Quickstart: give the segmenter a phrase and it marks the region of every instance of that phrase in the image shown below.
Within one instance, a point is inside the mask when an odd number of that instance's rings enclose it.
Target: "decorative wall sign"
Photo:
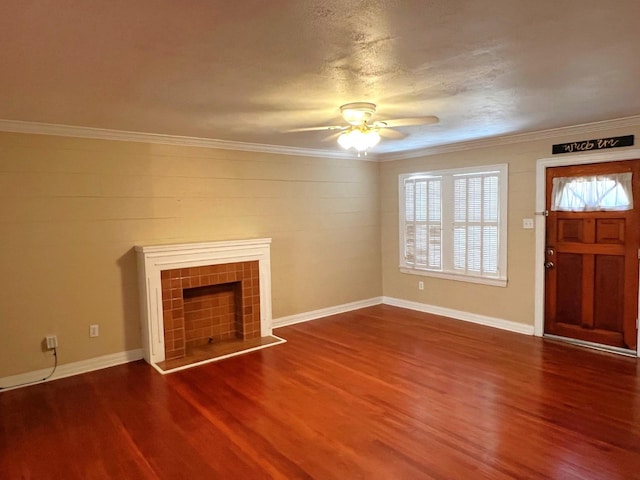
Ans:
[[[552,154],[559,154],[579,152],[604,149],[632,146],[634,145],[634,135],[627,135],[625,136],[611,137],[599,139],[594,139],[590,140],[553,145]]]

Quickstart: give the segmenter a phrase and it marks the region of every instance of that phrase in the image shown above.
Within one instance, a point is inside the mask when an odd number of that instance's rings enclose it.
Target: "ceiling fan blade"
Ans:
[[[337,131],[321,139],[321,141],[326,142],[334,141],[335,139],[336,141],[339,136],[343,132]]]
[[[380,128],[378,131],[381,137],[392,139],[401,139],[406,138],[407,135],[404,134],[396,130],[395,130],[388,128]]]
[[[313,131],[334,130],[342,129],[346,127],[341,126],[337,126],[333,125],[335,126],[326,126],[312,127],[308,127],[292,129],[285,130],[284,133],[291,133],[300,132]]]
[[[385,120],[384,121],[388,127],[415,126],[420,125],[428,125],[435,124],[439,123],[439,118],[435,116],[424,116],[422,117],[417,117],[401,118]]]

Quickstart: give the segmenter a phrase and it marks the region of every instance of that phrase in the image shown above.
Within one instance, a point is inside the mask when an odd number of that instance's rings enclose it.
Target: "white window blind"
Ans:
[[[506,221],[507,165],[498,165],[484,168],[463,169],[400,175],[400,268],[407,273],[414,273],[473,281],[485,280],[480,282],[501,285],[506,284]]]
[[[454,270],[461,272],[471,272],[481,275],[496,275],[498,271],[499,237],[499,228],[498,208],[499,204],[498,173],[454,176],[454,195],[453,256]]]
[[[441,268],[442,263],[441,248],[441,179],[437,177],[408,178],[405,187],[405,235],[406,241],[404,246],[406,262],[417,268]]]

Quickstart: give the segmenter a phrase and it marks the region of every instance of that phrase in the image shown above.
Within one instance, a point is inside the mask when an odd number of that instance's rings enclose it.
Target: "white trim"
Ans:
[[[382,154],[371,152],[366,156],[358,156],[351,152],[268,145],[195,137],[115,130],[109,129],[23,121],[4,119],[0,119],[0,131],[16,133],[22,133],[136,142],[233,150],[326,158],[346,159],[364,161],[391,161],[415,158],[445,153],[470,150],[552,138],[562,136],[578,135],[610,129],[640,126],[640,115],[609,120],[519,134],[507,135],[440,145],[410,151]]]
[[[443,272],[427,270],[413,269],[399,265],[399,270],[401,273],[421,276],[430,277],[462,282],[471,283],[482,284],[491,286],[506,287],[508,282],[506,278],[502,279],[460,274],[449,272]]]
[[[358,309],[381,304],[383,297],[376,297],[364,300],[357,301],[335,306],[283,317],[273,320],[273,328],[278,328],[295,324],[309,321],[333,315],[347,312]]]
[[[420,275],[472,283],[503,287],[507,287],[508,257],[508,185],[509,171],[507,163],[437,170],[403,173],[398,175],[398,194],[399,222],[398,226],[399,246],[398,250],[399,262],[399,268],[402,273]],[[499,212],[498,226],[499,230],[498,251],[498,275],[494,276],[475,275],[471,273],[459,272],[454,269],[453,231],[454,217],[453,213],[454,207],[446,208],[442,207],[449,199],[453,205],[454,189],[453,184],[457,175],[487,174],[496,172],[498,176]],[[406,191],[405,182],[413,177],[420,178],[439,178],[441,186],[440,199],[442,213],[440,223],[442,231],[441,254],[441,270],[433,270],[426,268],[415,268],[406,262],[404,257],[405,247],[406,219]]]
[[[533,326],[498,318],[457,310],[443,307],[384,296],[383,301],[384,304],[437,315],[499,329],[527,335],[533,335],[534,331]]]
[[[214,362],[228,358],[271,347],[286,342],[286,340],[280,337],[274,335],[270,335],[279,341],[265,345],[257,346],[228,354],[205,360],[188,364],[183,366],[167,370],[163,370],[155,363],[151,364],[157,371],[164,375],[180,371]]]
[[[575,154],[564,156],[538,159],[536,165],[536,207],[535,211],[539,213],[545,210],[546,199],[545,195],[546,177],[546,169],[551,167],[584,164],[640,159],[640,149],[634,148],[619,151],[583,154]],[[544,331],[544,316],[545,274],[544,270],[546,234],[546,216],[536,214],[535,261],[534,335],[543,337]],[[640,346],[640,328],[638,334],[638,343]],[[640,358],[640,347],[636,353]]]
[[[161,245],[136,246],[138,270],[143,349],[145,361],[152,364],[165,360],[164,327],[161,272],[167,270],[212,265],[258,261],[259,288],[260,294],[260,332],[262,337],[272,336],[271,269],[270,250],[271,238]]]
[[[578,135],[610,129],[640,126],[640,115],[570,126],[550,129],[527,133],[500,136],[441,145],[410,151],[386,154],[378,154],[377,159],[382,162],[409,159],[439,154],[499,146],[566,136]]]
[[[46,377],[51,373],[53,366],[48,368],[16,375],[8,376],[0,379],[0,386],[4,388],[0,392],[6,391],[22,387],[8,387],[11,385],[18,385],[30,382],[37,382],[32,385],[90,372],[143,359],[143,352],[141,348],[133,350],[116,353],[93,358],[81,361],[58,365],[53,375],[46,380],[40,380]],[[58,349],[58,355],[60,355],[60,349]],[[31,385],[21,385],[25,387]]]
[[[67,137],[97,139],[119,141],[140,142],[144,143],[232,150],[325,158],[347,159],[365,161],[376,161],[375,157],[370,155],[358,157],[352,153],[340,151],[325,150],[240,142],[206,138],[126,131],[87,127],[0,119],[0,131],[16,133],[22,133],[61,136]]]
[[[325,317],[381,304],[385,304],[433,314],[523,334],[533,335],[533,327],[515,322],[487,316],[389,297],[374,297],[368,299],[283,317],[273,320],[273,328],[278,328]],[[136,361],[144,358],[143,349],[135,349],[76,362],[59,365],[53,376],[45,381],[50,381]],[[21,374],[0,378],[0,387],[5,387],[0,392],[7,391],[21,387],[8,387],[14,385],[32,382],[43,383],[39,380],[51,373],[53,367]],[[152,364],[155,369],[161,373],[165,374],[260,349],[286,342],[285,339],[272,335],[282,341],[279,342],[212,359],[165,371]]]

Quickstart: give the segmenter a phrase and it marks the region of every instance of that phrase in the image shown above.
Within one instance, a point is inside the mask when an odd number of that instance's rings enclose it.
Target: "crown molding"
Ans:
[[[483,139],[439,145],[422,149],[386,154],[379,154],[376,159],[381,162],[409,159],[445,153],[455,152],[513,144],[559,137],[584,134],[609,129],[640,126],[640,114],[616,119],[582,124],[578,125],[544,130],[534,132],[492,137]]]
[[[195,147],[288,155],[329,158],[376,161],[376,156],[358,157],[348,152],[260,144],[194,137],[125,131],[87,127],[0,119],[0,131],[15,133],[21,133],[108,140]]]
[[[640,126],[640,115],[621,118],[519,134],[507,135],[440,145],[409,151],[385,154],[371,154],[359,157],[349,152],[239,142],[224,140],[116,130],[13,120],[0,119],[0,131],[15,133],[22,133],[107,140],[208,148],[311,157],[383,162],[416,158],[446,153],[499,146],[566,136],[577,135],[610,129]]]

